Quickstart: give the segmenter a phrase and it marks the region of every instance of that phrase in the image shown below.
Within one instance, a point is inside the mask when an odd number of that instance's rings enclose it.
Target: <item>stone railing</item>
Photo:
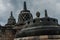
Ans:
[[[41,36],[32,36],[28,37],[16,38],[13,40],[60,40],[60,35],[43,35]]]

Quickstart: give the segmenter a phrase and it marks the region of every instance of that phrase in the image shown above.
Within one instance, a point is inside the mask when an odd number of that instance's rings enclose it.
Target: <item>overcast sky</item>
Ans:
[[[23,10],[23,2],[26,1],[27,3],[27,7],[31,12],[33,16],[33,17],[37,17],[35,15],[38,10],[41,14],[41,17],[44,17],[44,10],[47,9],[49,17],[55,18],[59,19],[58,20],[60,24],[60,0],[0,0],[0,24],[4,25],[5,24],[6,24],[8,19],[10,15],[10,12],[13,11],[13,14],[16,20],[18,20],[18,16],[21,10]]]

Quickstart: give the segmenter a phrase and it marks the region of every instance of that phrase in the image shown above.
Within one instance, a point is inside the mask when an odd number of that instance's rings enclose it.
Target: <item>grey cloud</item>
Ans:
[[[33,17],[37,17],[35,15],[38,10],[41,14],[41,17],[44,17],[44,10],[47,9],[48,10],[48,14],[50,17],[58,18],[60,20],[59,18],[60,16],[59,17],[60,14],[59,15],[60,11],[59,12],[60,8],[59,10],[60,7],[58,7],[57,3],[58,4],[59,2],[56,0],[1,0],[0,4],[4,6],[0,9],[0,22],[2,25],[6,24],[8,19],[10,15],[10,11],[12,10],[15,18],[16,18],[16,21],[18,19],[18,15],[23,8],[23,2],[26,1],[27,3],[27,7],[31,12],[33,15]],[[60,23],[60,21],[58,22]],[[60,6],[60,4],[59,5],[59,6]],[[4,8],[6,9],[3,9]],[[58,16],[58,17],[57,17],[57,16]]]

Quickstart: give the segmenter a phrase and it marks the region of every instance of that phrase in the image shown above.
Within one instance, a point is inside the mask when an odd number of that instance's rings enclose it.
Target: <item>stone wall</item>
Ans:
[[[41,36],[34,36],[28,37],[16,38],[13,40],[60,40],[60,35],[43,35]]]
[[[12,32],[9,30],[2,30],[4,31],[1,30],[0,36],[0,40],[14,40],[14,36]]]

